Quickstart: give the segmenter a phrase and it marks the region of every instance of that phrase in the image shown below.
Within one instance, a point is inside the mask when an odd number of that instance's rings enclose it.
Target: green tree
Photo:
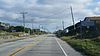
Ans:
[[[32,30],[29,28],[25,28],[25,32],[27,33]]]
[[[10,26],[7,30],[8,32],[12,32],[13,29],[14,31],[14,26]]]
[[[24,32],[24,27],[22,26],[17,26],[13,28],[17,31],[15,32]]]

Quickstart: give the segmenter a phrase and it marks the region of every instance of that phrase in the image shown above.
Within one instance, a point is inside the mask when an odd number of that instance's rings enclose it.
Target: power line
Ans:
[[[24,31],[25,33],[25,14],[27,14],[27,12],[20,12],[21,15],[22,13],[23,21]]]

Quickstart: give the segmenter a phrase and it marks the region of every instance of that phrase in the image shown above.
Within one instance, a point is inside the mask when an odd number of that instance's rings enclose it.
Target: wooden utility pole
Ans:
[[[24,32],[25,34],[25,14],[27,14],[27,12],[23,12],[19,13],[22,14],[23,20]]]
[[[75,23],[73,11],[72,6],[70,6],[71,13],[73,25],[74,27],[74,31],[76,28],[75,27]]]
[[[32,18],[32,35],[34,32],[33,21],[34,21]]]
[[[62,21],[62,26],[64,31],[64,21]]]

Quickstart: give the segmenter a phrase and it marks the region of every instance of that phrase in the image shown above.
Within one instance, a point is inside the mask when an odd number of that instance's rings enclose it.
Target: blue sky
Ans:
[[[99,16],[100,12],[100,1],[98,0],[76,0],[78,1],[74,0],[0,0],[0,20],[1,22],[10,23],[12,25],[22,25],[22,17],[20,13],[20,12],[25,11],[29,13],[26,16],[26,20],[25,18],[26,23],[26,27],[30,27],[31,29],[32,18],[34,21],[34,28],[38,28],[40,24],[42,26],[43,26],[48,29],[50,30],[48,31],[53,31],[57,29],[62,29],[62,26],[61,21],[64,21],[65,23],[65,27],[67,27],[71,25],[72,25],[72,21],[70,11],[70,6],[74,7],[73,8],[74,15],[75,21],[76,23],[80,21],[81,20],[82,20],[87,16]]]

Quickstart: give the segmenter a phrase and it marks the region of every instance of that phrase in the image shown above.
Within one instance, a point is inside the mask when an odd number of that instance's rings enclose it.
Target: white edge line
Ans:
[[[63,48],[56,38],[55,39],[63,52],[65,56],[68,56]]]

